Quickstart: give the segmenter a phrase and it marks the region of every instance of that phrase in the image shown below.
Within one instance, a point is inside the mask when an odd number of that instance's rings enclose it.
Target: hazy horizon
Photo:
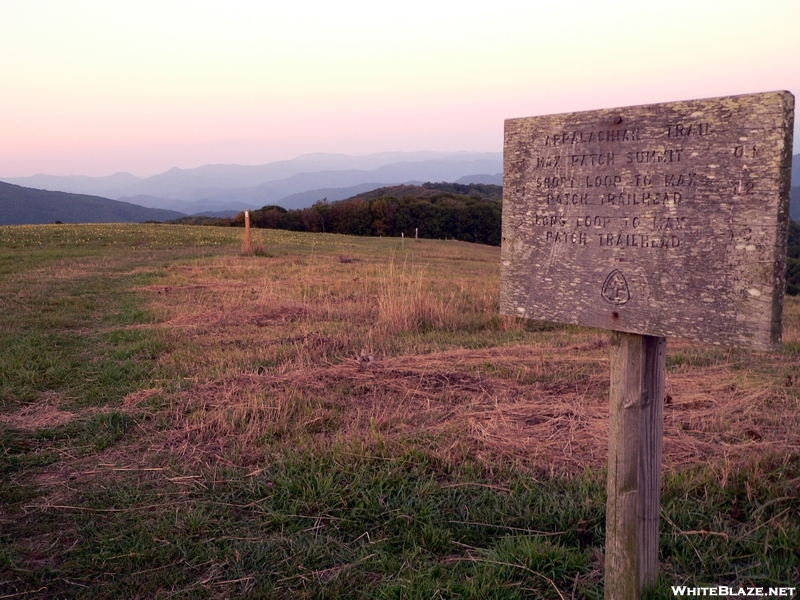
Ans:
[[[211,166],[229,166],[258,167],[272,163],[287,162],[292,162],[300,159],[318,156],[338,156],[350,158],[365,158],[383,155],[414,155],[423,154],[446,155],[477,155],[496,154],[502,156],[502,149],[494,151],[468,151],[463,150],[451,151],[435,151],[427,150],[405,151],[395,151],[389,150],[378,152],[362,154],[352,154],[337,152],[309,152],[283,159],[261,163],[235,163],[227,162],[205,163],[188,167],[173,166],[153,174],[137,175],[128,171],[118,171],[101,175],[89,176],[87,177],[111,177],[117,175],[132,175],[143,179],[168,172],[176,169],[181,170],[189,170]],[[39,172],[21,176],[0,174],[0,180],[42,176],[67,177],[86,177],[82,174],[56,175],[49,173]]]
[[[381,152],[502,152],[503,121],[508,118],[786,89],[800,96],[800,71],[794,63],[800,52],[800,4],[794,0],[765,0],[760,3],[676,0],[664,5],[626,0],[599,3],[582,0],[555,6],[545,3],[442,4],[413,1],[399,5],[303,2],[276,7],[238,0],[226,4],[86,1],[65,4],[52,0],[0,4],[0,87],[3,91],[3,109],[0,113],[0,177],[23,177],[37,174],[105,176],[124,171],[143,178],[175,168],[188,169],[210,164],[260,165],[320,152],[361,156]],[[800,122],[795,123],[794,154],[800,151]]]

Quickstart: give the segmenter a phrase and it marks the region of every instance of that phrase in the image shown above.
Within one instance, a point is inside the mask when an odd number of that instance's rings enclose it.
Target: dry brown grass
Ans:
[[[448,351],[431,355],[394,357],[370,363],[366,368],[358,361],[288,371],[278,376],[243,375],[232,380],[201,385],[186,394],[177,419],[183,425],[177,437],[197,451],[223,454],[234,447],[262,447],[265,439],[288,442],[295,447],[313,448],[356,439],[362,444],[417,441],[443,458],[453,460],[468,455],[488,463],[502,459],[540,469],[574,472],[603,466],[607,455],[608,383],[607,361],[603,351],[587,351],[575,357],[542,358],[549,349],[512,347],[493,349]],[[714,465],[737,463],[757,455],[799,450],[797,404],[754,381],[744,381],[723,366],[669,375],[667,391],[671,399],[665,409],[665,465],[671,471],[700,463]],[[503,365],[509,376],[486,375],[486,364]],[[558,374],[555,379],[540,374]]]
[[[607,454],[608,341],[605,333],[568,327],[546,332],[526,332],[522,322],[497,316],[498,287],[497,249],[431,242],[412,246],[417,251],[400,259],[349,248],[346,262],[338,254],[286,255],[265,260],[236,256],[171,269],[169,284],[148,288],[154,309],[166,318],[161,325],[180,341],[166,366],[184,371],[188,387],[171,396],[175,429],[161,443],[175,452],[212,462],[233,456],[240,463],[256,462],[285,446],[310,449],[337,444],[414,444],[451,461],[469,456],[485,463],[510,461],[532,469],[572,473],[604,466]],[[763,454],[800,450],[797,356],[730,351],[670,339],[671,366],[667,379],[664,460],[669,471],[700,463],[721,467]],[[788,298],[785,339],[790,345],[800,339],[800,302]]]
[[[72,412],[61,410],[60,405],[64,402],[58,393],[46,392],[41,394],[38,401],[23,406],[15,412],[0,414],[0,422],[17,429],[32,431],[43,428],[48,428],[58,426],[73,420],[76,415]]]
[[[431,279],[423,266],[405,264],[397,266],[391,258],[384,271],[377,276],[380,286],[377,301],[378,314],[377,319],[380,333],[384,335],[395,335],[405,332],[419,332],[433,329],[453,331],[463,326],[464,317],[468,315],[465,304],[469,295],[463,284],[459,283],[437,293],[431,290]],[[496,307],[496,297],[481,297],[482,305],[478,310]]]

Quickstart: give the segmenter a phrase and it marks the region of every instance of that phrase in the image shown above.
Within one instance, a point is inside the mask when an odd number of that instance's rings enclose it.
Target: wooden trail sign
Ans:
[[[507,314],[657,336],[674,337],[767,350],[780,344],[784,286],[794,96],[785,91],[760,94],[507,120],[505,125],[501,311]]]
[[[667,336],[768,351],[779,347],[781,341],[794,105],[794,97],[786,91],[507,120],[505,125],[501,289],[501,312],[508,315],[615,330],[611,346],[610,420],[605,591],[606,598],[636,598],[657,579],[661,449]]]

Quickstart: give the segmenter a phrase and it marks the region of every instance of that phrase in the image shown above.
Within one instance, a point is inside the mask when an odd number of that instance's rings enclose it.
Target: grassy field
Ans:
[[[49,225],[0,228],[0,598],[602,598],[607,435],[608,333],[514,319],[498,315],[499,249],[449,241],[420,241],[255,231],[256,255],[240,255],[241,230],[159,225]],[[670,585],[800,585],[800,298],[787,298],[782,353],[766,354],[669,340],[665,426],[660,585],[652,597],[671,598]]]

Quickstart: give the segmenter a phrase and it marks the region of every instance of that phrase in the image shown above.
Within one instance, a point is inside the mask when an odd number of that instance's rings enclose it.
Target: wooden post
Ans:
[[[401,232],[401,245],[403,249],[404,247],[404,232]]]
[[[663,411],[666,358],[666,338],[614,332],[612,336],[611,353],[610,415],[605,570],[605,600],[639,600],[643,589],[656,583],[658,568],[661,454],[663,431]]]
[[[502,314],[617,331],[612,342],[605,591],[606,599],[634,599],[657,580],[661,456],[666,338],[677,337],[708,343],[769,351],[780,349],[785,278],[792,139],[794,128],[794,96],[783,91],[505,120],[500,305]],[[665,183],[664,191],[644,191],[660,180]],[[539,189],[539,182],[548,180],[560,190]],[[677,306],[675,290],[681,290]]]
[[[415,240],[419,241],[417,240],[419,239],[418,232],[418,228],[415,228]]]
[[[245,225],[245,235],[243,251],[244,254],[252,254],[251,240],[250,225],[250,220],[249,211],[245,209],[244,213]]]

